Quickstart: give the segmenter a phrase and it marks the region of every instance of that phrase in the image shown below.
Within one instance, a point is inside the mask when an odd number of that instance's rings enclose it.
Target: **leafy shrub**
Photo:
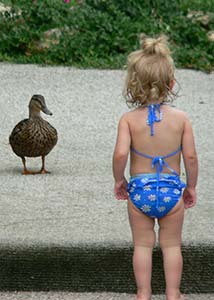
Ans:
[[[214,30],[214,22],[210,21],[205,26],[194,17],[188,17],[188,13],[195,10],[212,13],[212,6],[213,0],[180,0],[176,1],[162,0],[132,0],[128,1],[122,0],[101,0],[71,1],[69,5],[62,0],[39,0],[32,2],[28,0],[12,1],[12,12],[0,14],[0,59],[21,62],[72,65],[83,67],[112,68],[121,68],[126,62],[127,53],[138,48],[138,35],[143,32],[152,36],[164,33],[170,38],[170,43],[177,66],[182,67],[200,69],[208,71],[214,70],[214,42],[209,41],[207,35],[208,31]],[[45,38],[45,32],[57,28],[62,32],[58,37],[52,37],[44,47]]]

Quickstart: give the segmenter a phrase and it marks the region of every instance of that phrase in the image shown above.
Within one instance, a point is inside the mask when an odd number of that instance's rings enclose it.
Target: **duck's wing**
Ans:
[[[14,128],[9,138],[9,140],[10,144],[11,144],[17,141],[24,140],[28,137],[27,136],[28,131],[27,130],[29,122],[29,119],[25,119],[21,121],[14,127]]]
[[[58,138],[57,130],[49,123],[47,121],[43,120],[43,122],[41,130],[40,135],[38,135],[38,139],[40,136],[40,145],[43,145],[46,150],[48,154],[52,148],[56,145]]]

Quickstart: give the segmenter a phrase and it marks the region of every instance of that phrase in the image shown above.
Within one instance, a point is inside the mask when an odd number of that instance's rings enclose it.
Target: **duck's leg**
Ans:
[[[45,169],[45,156],[42,156],[42,167],[39,173],[42,174],[49,174],[50,172]]]
[[[35,173],[36,172],[29,171],[26,166],[26,161],[25,157],[22,157],[22,160],[24,168],[22,174],[25,175],[34,175]]]

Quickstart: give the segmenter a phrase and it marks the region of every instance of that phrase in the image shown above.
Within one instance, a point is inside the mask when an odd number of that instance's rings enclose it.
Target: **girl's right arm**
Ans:
[[[113,159],[113,174],[115,181],[115,185],[114,189],[115,195],[118,200],[121,199],[128,199],[127,188],[127,181],[124,175],[124,173],[127,162],[130,149],[131,139],[130,133],[129,126],[126,119],[126,115],[124,115],[120,120],[118,127],[118,134],[114,152]]]
[[[194,206],[196,203],[196,187],[198,175],[198,162],[197,155],[195,147],[193,132],[192,127],[188,118],[186,117],[185,119],[183,135],[182,140],[182,153],[186,172],[187,184],[186,188],[184,190],[183,196],[185,208],[189,208]]]

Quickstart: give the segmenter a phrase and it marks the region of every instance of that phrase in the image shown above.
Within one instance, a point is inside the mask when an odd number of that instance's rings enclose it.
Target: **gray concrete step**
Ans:
[[[117,293],[81,293],[59,292],[27,292],[9,293],[3,292],[5,293],[0,293],[0,300],[135,300],[135,296],[133,294]],[[190,295],[185,295],[185,300],[214,300],[214,294],[188,294]],[[164,295],[156,295],[152,297],[152,300],[164,300],[166,299]]]
[[[55,290],[77,292],[94,292],[101,291],[134,293],[136,288],[132,268],[132,253],[133,249],[131,247],[118,247],[109,244],[105,246],[85,247],[82,245],[78,247],[57,247],[51,244],[47,247],[25,248],[0,248],[0,290],[39,291],[44,291]],[[214,293],[214,248],[210,246],[196,246],[183,247],[184,268],[181,287],[184,293]],[[165,286],[164,279],[161,254],[160,249],[156,248],[153,254],[153,275],[152,280],[153,292],[156,294],[164,293]]]

